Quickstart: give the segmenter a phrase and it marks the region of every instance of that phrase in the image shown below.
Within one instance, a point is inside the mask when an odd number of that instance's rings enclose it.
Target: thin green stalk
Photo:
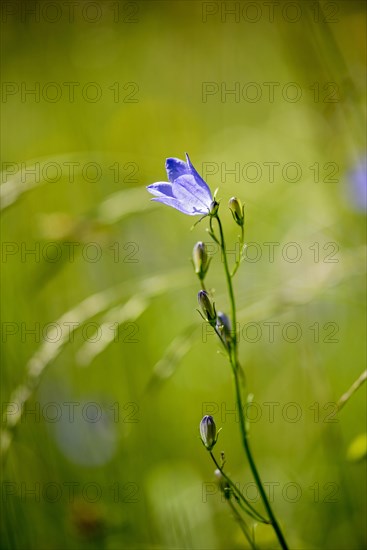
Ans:
[[[233,278],[237,271],[241,263],[242,253],[242,251],[244,243],[244,225],[242,225],[241,228],[241,235],[239,240],[240,248],[240,252],[238,260],[237,260],[231,273],[231,278]]]
[[[230,499],[227,500],[227,501],[236,519],[239,524],[241,529],[250,545],[253,550],[257,550],[257,547],[251,536],[249,532],[249,529],[246,523],[239,513]]]
[[[220,467],[212,452],[210,450],[210,455],[213,461],[217,468],[221,473],[229,485],[237,495],[239,499],[243,501],[249,509],[244,510],[254,519],[262,523],[269,524],[269,521],[262,516],[247,500],[242,494],[241,492],[228,476],[227,476],[222,467]]]
[[[367,370],[365,370],[352,385],[340,398],[337,403],[338,410],[340,411],[342,408],[352,396],[367,379]]]
[[[233,346],[235,353],[237,350],[237,345],[236,312],[235,299],[231,277],[228,264],[224,236],[222,225],[219,217],[217,214],[216,218],[218,223],[220,235],[220,244],[222,251],[224,266],[226,277],[231,306],[231,310],[233,333]]]
[[[243,412],[242,401],[237,371],[233,369],[235,384],[237,405],[239,409],[240,427],[243,446],[246,453],[249,464],[257,486],[258,486],[259,491],[271,523],[278,538],[280,544],[283,550],[288,550],[288,547],[282,532],[274,514],[264,488],[249,445],[248,435],[243,416]]]
[[[249,445],[248,436],[243,415],[243,408],[238,373],[240,368],[237,356],[237,342],[236,319],[236,308],[232,280],[228,265],[224,235],[222,225],[218,215],[216,215],[220,234],[220,244],[222,251],[225,271],[232,313],[232,324],[234,331],[233,345],[232,347],[233,351],[230,356],[235,383],[236,399],[239,410],[240,428],[242,438],[242,442],[250,467],[271,523],[277,536],[279,542],[283,550],[288,550],[288,546],[278,523],[266,494],[261,478],[258,471]]]

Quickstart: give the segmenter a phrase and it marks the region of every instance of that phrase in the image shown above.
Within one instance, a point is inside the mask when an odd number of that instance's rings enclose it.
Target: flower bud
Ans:
[[[244,220],[244,208],[242,205],[240,200],[235,197],[232,197],[229,201],[228,205],[231,211],[233,217],[235,221],[238,225],[243,226]]]
[[[219,207],[219,203],[215,200],[213,200],[210,206],[210,214],[211,216],[215,216],[217,213]]]
[[[195,244],[193,251],[193,261],[196,274],[199,276],[200,280],[203,280],[205,276],[209,266],[210,260],[208,260],[208,257],[205,244],[200,241]]]
[[[219,311],[217,315],[216,326],[218,331],[222,338],[222,339],[227,346],[231,343],[232,340],[231,325],[229,318],[224,313],[220,312]]]
[[[214,303],[212,303],[207,292],[203,290],[198,292],[198,302],[200,306],[206,320],[213,326],[215,325],[216,321],[216,313]]]
[[[217,441],[218,435],[213,417],[209,415],[203,417],[200,423],[200,433],[201,439],[204,445],[208,451],[211,451]]]

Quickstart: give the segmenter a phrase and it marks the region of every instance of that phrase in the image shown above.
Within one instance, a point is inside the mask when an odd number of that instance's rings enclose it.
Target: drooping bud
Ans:
[[[205,415],[200,423],[200,433],[201,439],[204,445],[210,452],[214,446],[217,442],[218,434],[215,423],[213,417],[209,415]]]
[[[228,346],[229,346],[232,341],[231,324],[231,323],[228,317],[224,313],[220,312],[219,311],[217,315],[216,326],[217,330],[221,336],[222,339],[224,343]]]
[[[238,225],[242,227],[244,223],[244,206],[242,206],[241,201],[235,197],[232,197],[229,201],[228,205],[231,211],[233,217],[235,221]]]
[[[193,251],[193,262],[196,274],[197,274],[200,280],[203,280],[209,267],[210,259],[208,259],[205,243],[200,241],[195,244]]]
[[[200,306],[206,320],[214,327],[216,323],[216,312],[214,303],[212,303],[207,292],[201,289],[198,294],[198,302]]]

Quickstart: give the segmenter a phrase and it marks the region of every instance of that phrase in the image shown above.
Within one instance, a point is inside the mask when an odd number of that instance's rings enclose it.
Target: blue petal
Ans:
[[[210,197],[211,201],[213,200],[212,197],[211,191],[209,187],[206,183],[201,177],[196,170],[192,164],[188,154],[186,153],[187,164],[189,168],[191,173],[194,177],[198,185],[207,196]]]
[[[175,158],[167,158],[165,163],[168,179],[171,183],[172,182],[179,177],[186,174],[190,174],[190,169],[187,164],[183,161],[179,159]]]
[[[202,208],[209,209],[212,201],[212,198],[210,192],[209,194],[199,186],[195,177],[191,174],[189,175],[182,176],[176,180],[172,185],[173,196],[178,198],[183,201],[188,200],[195,204],[198,208]]]
[[[152,194],[158,196],[162,196],[173,197],[172,190],[172,185],[171,183],[163,182],[157,182],[148,186],[147,185],[147,190]]]
[[[208,214],[212,200],[210,195],[209,198],[203,194],[202,189],[198,185],[193,175],[184,175],[174,181],[172,188],[174,197],[178,199],[185,208],[195,214]]]
[[[150,200],[154,201],[159,202],[172,207],[180,211],[185,214],[190,215],[198,215],[202,213],[191,210],[188,210],[184,204],[177,199],[168,197],[160,197],[158,198],[154,198]]]

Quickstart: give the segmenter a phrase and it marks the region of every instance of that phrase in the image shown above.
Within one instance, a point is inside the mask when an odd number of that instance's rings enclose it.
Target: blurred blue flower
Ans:
[[[151,200],[163,203],[189,215],[208,215],[210,211],[213,200],[210,189],[206,183],[194,168],[187,153],[186,154],[187,163],[177,158],[170,158],[166,159],[166,169],[169,182],[157,182],[146,187],[148,191],[157,197]]]
[[[350,174],[350,198],[352,202],[355,209],[362,211],[367,211],[367,157],[359,161],[354,167]]]

